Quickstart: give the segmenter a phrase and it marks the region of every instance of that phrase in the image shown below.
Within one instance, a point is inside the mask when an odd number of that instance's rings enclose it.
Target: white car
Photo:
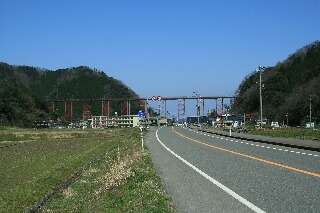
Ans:
[[[279,128],[280,126],[278,122],[271,122],[271,127],[275,128]]]

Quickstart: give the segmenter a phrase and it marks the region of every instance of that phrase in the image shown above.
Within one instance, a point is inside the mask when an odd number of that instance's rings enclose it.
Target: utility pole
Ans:
[[[197,112],[197,117],[198,123],[200,126],[201,128],[200,121],[200,117],[199,119],[200,115],[200,106],[199,102],[200,94],[196,91],[192,92],[196,95],[194,96],[197,97],[197,102],[196,106]]]
[[[262,122],[263,118],[262,115],[263,117],[262,113],[263,115],[262,110],[262,79],[261,75],[262,73],[265,69],[265,67],[261,66],[259,66],[258,70],[256,71],[258,71],[260,75],[260,79],[259,83],[260,87],[259,86],[260,90],[260,129],[262,126]]]
[[[309,114],[310,112],[309,116],[310,128],[311,129],[312,128],[311,125],[312,119],[311,118],[312,114],[312,110],[311,99],[311,95],[309,95],[310,104],[309,109]]]

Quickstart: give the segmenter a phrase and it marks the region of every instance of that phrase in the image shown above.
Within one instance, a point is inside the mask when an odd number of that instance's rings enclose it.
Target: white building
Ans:
[[[92,116],[92,120],[91,125],[92,128],[100,128],[119,127],[135,127],[139,126],[139,117],[136,115],[123,115],[121,116]]]

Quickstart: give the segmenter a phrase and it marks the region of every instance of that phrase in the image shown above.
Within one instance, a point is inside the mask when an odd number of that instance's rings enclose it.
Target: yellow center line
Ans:
[[[190,138],[174,130],[173,126],[172,129],[176,134],[180,135],[180,136],[197,143],[202,145],[206,146],[219,150],[244,157],[258,161],[272,165],[284,168],[290,170],[313,176],[318,177],[320,177],[320,174],[315,173],[303,170],[289,166],[274,162],[260,158],[238,152],[237,152],[223,148],[205,143],[192,138]]]

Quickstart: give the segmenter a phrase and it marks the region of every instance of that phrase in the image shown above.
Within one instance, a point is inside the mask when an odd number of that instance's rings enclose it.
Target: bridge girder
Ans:
[[[139,104],[140,110],[147,111],[147,101],[152,99],[142,98],[136,98],[134,99],[76,99],[54,100],[48,100],[47,105],[50,113],[54,113],[57,103],[61,102],[64,106],[64,117],[65,121],[73,121],[73,102],[83,102],[82,113],[82,118],[85,119],[91,117],[91,112],[92,108],[91,107],[93,102],[101,102],[101,114],[104,116],[110,116],[110,102],[119,102],[119,109],[121,114],[130,114],[130,101],[137,101]],[[167,101],[178,100],[178,119],[184,119],[186,110],[186,100],[197,100],[197,97],[190,97],[183,96],[179,97],[162,97],[161,102],[163,106],[162,114],[166,117],[166,107]],[[233,96],[205,96],[201,98],[203,111],[204,109],[204,100],[215,100],[216,102],[215,111],[216,109],[217,114],[224,114],[224,99],[234,99],[239,97]],[[201,113],[204,114],[204,112]]]

